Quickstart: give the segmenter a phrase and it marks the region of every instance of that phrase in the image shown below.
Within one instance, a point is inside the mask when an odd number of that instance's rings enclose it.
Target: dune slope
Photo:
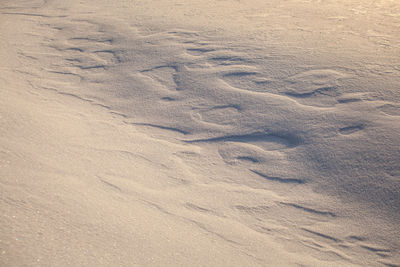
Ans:
[[[205,1],[111,1],[7,0],[0,3],[0,45],[1,51],[0,96],[0,265],[7,266],[393,266],[399,266],[400,156],[400,4],[395,1],[301,1]]]

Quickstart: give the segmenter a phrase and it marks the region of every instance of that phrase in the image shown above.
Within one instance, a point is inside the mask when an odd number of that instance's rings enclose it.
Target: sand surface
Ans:
[[[400,2],[395,0],[247,0],[118,0],[2,0],[0,6],[0,266],[400,266]]]

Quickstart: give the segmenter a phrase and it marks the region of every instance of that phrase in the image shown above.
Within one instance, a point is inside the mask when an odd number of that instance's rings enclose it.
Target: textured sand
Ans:
[[[400,2],[387,0],[362,0],[332,1],[310,0],[266,1],[262,0],[234,1],[123,0],[116,1],[4,0],[0,5],[0,266],[400,266],[400,184]]]

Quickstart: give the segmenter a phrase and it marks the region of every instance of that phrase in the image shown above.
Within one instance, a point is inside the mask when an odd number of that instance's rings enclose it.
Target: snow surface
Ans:
[[[218,0],[118,0],[2,0],[0,4],[0,266],[400,266],[400,2],[396,0]]]

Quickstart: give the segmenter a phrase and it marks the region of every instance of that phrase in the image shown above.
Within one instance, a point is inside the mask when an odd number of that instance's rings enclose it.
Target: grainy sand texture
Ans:
[[[0,266],[363,266],[400,266],[400,0],[200,0],[1,0],[0,5]]]

